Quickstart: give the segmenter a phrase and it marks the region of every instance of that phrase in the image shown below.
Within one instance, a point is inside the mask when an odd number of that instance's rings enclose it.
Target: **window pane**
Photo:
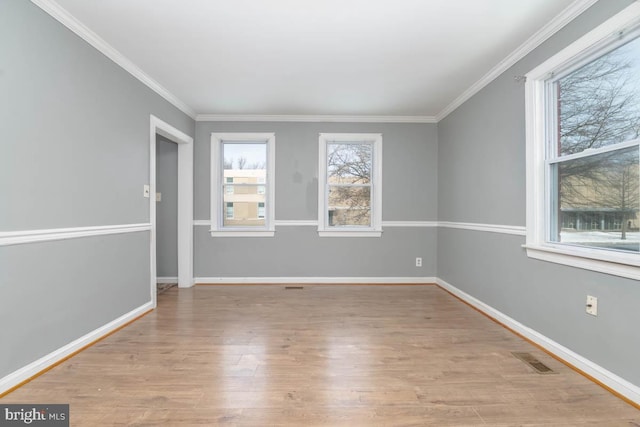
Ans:
[[[373,148],[371,144],[351,144],[329,143],[327,147],[327,179],[329,184],[335,183],[348,184],[367,184],[371,182],[372,159],[372,152]]]
[[[225,177],[231,176],[236,177],[233,175],[228,175],[225,170],[265,170],[267,162],[267,143],[232,143],[224,142],[222,146],[224,162]]]
[[[259,193],[260,185],[240,185],[234,184],[239,181],[236,179],[233,184],[224,185],[225,189],[223,201],[228,213],[228,206],[233,205],[232,216],[225,215],[223,226],[236,226],[240,227],[255,226],[265,226],[264,210],[266,199],[264,194]]]
[[[259,204],[263,206],[266,201],[265,187],[266,177],[267,143],[230,143],[224,142],[222,146],[224,161],[223,200],[226,206],[233,204],[233,216],[224,215],[223,226],[227,227],[244,227],[265,226],[264,206],[260,211]],[[256,185],[260,182],[264,185]]]
[[[328,197],[328,226],[371,226],[371,187],[342,187],[330,186]]]
[[[598,148],[638,138],[640,131],[640,37],[585,65],[557,81],[555,87],[557,92],[559,117],[557,130],[560,143],[558,150],[559,155],[568,155],[581,152],[590,148]]]
[[[552,166],[552,175],[557,176],[555,190],[557,203],[552,216],[556,231],[552,237],[552,241],[602,248],[636,252],[640,251],[640,239],[638,215],[640,208],[640,194],[639,151],[638,146],[563,162]]]

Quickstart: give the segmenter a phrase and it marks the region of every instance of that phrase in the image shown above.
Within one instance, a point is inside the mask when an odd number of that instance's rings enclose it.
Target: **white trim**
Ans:
[[[83,227],[48,229],[31,230],[4,232],[0,232],[0,246],[4,246],[31,243],[89,237],[103,235],[108,235],[147,231],[151,230],[151,223],[141,223],[139,224],[131,224]]]
[[[156,279],[156,283],[159,284],[171,284],[178,283],[178,277],[170,277],[166,276],[164,277],[157,277]]]
[[[53,0],[30,0],[37,6],[88,43],[141,82],[177,108],[193,119],[197,117],[196,112],[186,104],[152,78],[130,60],[99,36],[87,27],[61,6]]]
[[[318,237],[336,237],[340,238],[349,237],[382,237],[382,231],[369,230],[365,231],[358,231],[352,228],[343,231],[339,229],[336,230],[318,231]]]
[[[389,227],[406,227],[410,228],[419,227],[428,227],[426,228],[434,227],[438,227],[439,223],[436,221],[386,221],[382,220],[382,228]]]
[[[555,17],[495,66],[479,80],[461,94],[435,116],[436,123],[442,120],[486,86],[552,36],[572,21],[599,0],[576,0]]]
[[[635,2],[530,71],[526,76],[525,94],[526,146],[526,244],[527,255],[532,258],[623,277],[638,279],[640,274],[637,270],[640,263],[640,256],[633,254],[594,248],[584,248],[559,243],[549,242],[550,216],[551,209],[548,208],[550,197],[549,188],[549,165],[553,162],[593,155],[620,147],[637,145],[635,141],[556,159],[554,155],[546,156],[550,131],[547,125],[549,108],[546,102],[547,96],[547,82],[557,77],[553,73],[569,71],[583,60],[597,54],[600,48],[613,47],[607,43],[616,43],[620,38],[620,34],[640,23],[640,2]]]
[[[77,351],[101,338],[130,321],[153,309],[152,302],[148,302],[143,305],[129,312],[60,348],[17,370],[0,379],[0,394],[16,386],[34,376]]]
[[[275,228],[275,160],[276,142],[275,133],[271,132],[261,133],[232,132],[230,133],[211,133],[210,146],[210,214],[211,218],[210,223],[212,237],[228,237],[244,235],[246,237],[254,237],[258,236],[265,237],[269,234],[273,235]],[[266,206],[265,211],[265,225],[261,227],[254,227],[243,230],[235,230],[231,227],[223,227],[222,212],[220,208],[222,201],[221,184],[220,180],[222,176],[220,154],[221,144],[234,141],[244,142],[253,141],[267,144],[266,192],[265,197]]]
[[[380,237],[382,230],[382,162],[383,149],[382,144],[383,136],[379,133],[319,133],[318,200],[318,233],[320,237],[338,237],[339,233],[343,237]],[[356,143],[372,143],[372,159],[371,184],[370,227],[332,227],[328,226],[327,201],[328,196],[327,169],[327,145],[333,142]]]
[[[212,237],[275,237],[275,231],[268,231],[246,230],[240,230],[236,231],[230,230],[225,230],[223,231],[211,229],[210,233]]]
[[[276,220],[275,223],[276,227],[283,226],[312,226],[317,227],[319,221],[315,220]]]
[[[542,347],[566,362],[599,381],[603,384],[634,402],[640,403],[640,388],[602,367],[519,322],[441,279],[436,277],[436,283],[444,289],[455,295],[487,315],[521,335]]]
[[[361,123],[437,123],[435,116],[359,116],[337,115],[249,115],[217,114],[198,114],[195,119],[200,122],[338,122]]]
[[[193,286],[193,162],[193,138],[155,116],[150,114],[149,137],[149,178],[151,194],[156,194],[156,145],[157,141],[156,134],[160,134],[178,145],[178,214],[177,223],[178,281],[179,287],[189,287]],[[149,211],[151,226],[150,251],[150,290],[153,307],[156,306],[157,293],[156,236],[157,229],[156,214],[156,205],[155,198],[151,197],[149,201]]]
[[[436,277],[196,277],[196,284],[214,284],[218,283],[231,284],[289,284],[293,283],[306,284],[365,284],[369,283],[376,284],[429,284],[436,283]]]
[[[517,226],[493,224],[469,223],[438,221],[382,221],[382,228],[388,227],[393,228],[432,228],[436,227],[462,229],[514,235],[526,236],[526,228],[523,226]],[[275,227],[286,226],[310,226],[318,227],[318,220],[275,220]],[[193,220],[193,226],[210,226],[211,222],[208,220]],[[331,231],[326,232],[331,234]]]
[[[453,222],[442,221],[438,222],[439,227],[448,228],[461,229],[478,231],[525,236],[526,235],[526,231],[525,227],[521,226],[500,225],[492,224],[471,223]]]
[[[598,255],[590,255],[590,248],[577,248],[570,246],[564,247],[527,245],[522,245],[526,250],[527,256],[531,258],[570,266],[632,279],[640,280],[640,261],[637,257],[637,255],[621,253],[616,255],[620,258],[626,258],[628,263],[624,264],[619,262],[602,259],[608,254],[603,254],[602,258],[594,258]],[[583,254],[577,249],[584,249]],[[636,259],[628,259],[634,257]]]

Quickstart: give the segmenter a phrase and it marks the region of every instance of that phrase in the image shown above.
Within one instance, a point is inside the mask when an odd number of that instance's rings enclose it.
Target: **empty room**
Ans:
[[[632,0],[296,0],[137,0],[0,0],[0,425],[459,426],[640,426],[640,2]]]

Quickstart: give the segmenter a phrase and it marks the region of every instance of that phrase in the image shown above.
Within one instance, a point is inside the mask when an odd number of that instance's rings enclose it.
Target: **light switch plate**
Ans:
[[[586,305],[586,313],[595,316],[597,316],[597,309],[598,311],[597,303],[597,297],[596,297],[589,295],[587,296]]]
[[[150,196],[150,185],[144,185],[143,190],[143,195],[145,198],[149,198]]]
[[[161,202],[162,200],[162,195],[159,191],[157,194],[156,192],[156,202]]]

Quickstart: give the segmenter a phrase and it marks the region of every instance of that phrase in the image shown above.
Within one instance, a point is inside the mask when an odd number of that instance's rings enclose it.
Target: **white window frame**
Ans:
[[[640,279],[640,254],[628,253],[603,249],[570,245],[550,241],[549,234],[551,223],[549,204],[551,200],[549,169],[551,163],[546,153],[549,148],[547,123],[556,118],[548,106],[547,82],[553,78],[554,74],[578,67],[586,61],[603,54],[626,34],[637,29],[640,24],[640,2],[636,2],[625,9],[564,49],[527,74],[525,87],[526,111],[526,196],[527,200],[526,221],[526,242],[524,246],[529,257],[542,260],[634,279]]]
[[[319,133],[319,162],[318,185],[318,234],[322,237],[380,237],[382,233],[382,134],[366,133]],[[371,143],[373,148],[372,159],[371,196],[371,227],[352,226],[332,227],[328,225],[328,194],[329,186],[327,182],[327,147],[328,143]]]
[[[275,233],[275,133],[211,133],[211,196],[210,205],[211,227],[210,232],[213,237],[273,237]],[[265,143],[267,147],[267,163],[266,182],[262,184],[265,188],[265,226],[237,227],[223,226],[224,216],[226,208],[223,199],[224,170],[222,149],[223,143]]]

